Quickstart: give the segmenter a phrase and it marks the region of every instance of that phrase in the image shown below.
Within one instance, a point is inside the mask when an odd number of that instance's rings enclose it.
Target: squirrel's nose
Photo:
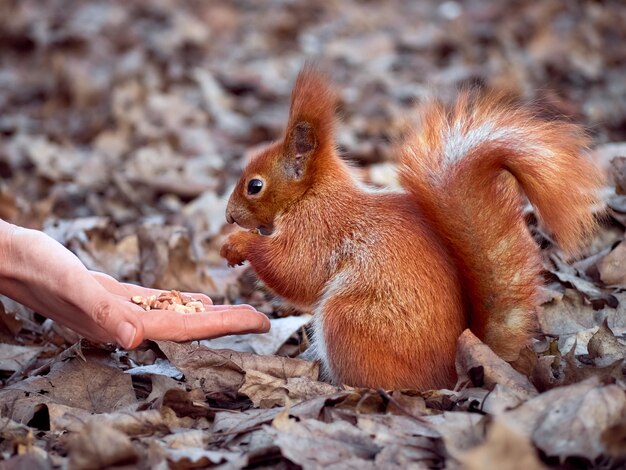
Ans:
[[[236,222],[235,218],[234,218],[230,212],[228,212],[227,211],[226,216],[227,223],[232,224]]]

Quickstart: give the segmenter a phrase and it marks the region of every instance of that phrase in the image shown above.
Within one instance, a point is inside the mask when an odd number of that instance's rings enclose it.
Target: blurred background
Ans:
[[[326,68],[341,91],[338,143],[343,154],[358,165],[360,174],[372,184],[395,185],[391,142],[413,106],[434,92],[451,100],[459,86],[495,86],[516,92],[525,99],[546,102],[552,112],[585,124],[597,145],[626,141],[626,3],[622,1],[412,1],[266,0],[244,1],[72,1],[2,0],[0,10],[0,218],[45,231],[73,250],[89,268],[107,272],[122,280],[158,287],[207,292],[218,302],[249,302],[266,312],[281,315],[289,313],[256,284],[247,268],[228,269],[217,254],[225,235],[234,228],[225,225],[224,212],[227,197],[243,166],[247,150],[280,136],[286,120],[292,83],[306,58],[317,58]]]

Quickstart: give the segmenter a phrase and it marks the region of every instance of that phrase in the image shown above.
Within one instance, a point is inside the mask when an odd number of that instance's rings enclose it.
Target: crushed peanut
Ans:
[[[175,311],[181,313],[189,313],[204,312],[205,308],[202,302],[190,296],[185,295],[178,291],[174,290],[168,292],[164,292],[159,295],[153,295],[146,297],[137,295],[131,297],[130,301],[147,311],[155,309]]]

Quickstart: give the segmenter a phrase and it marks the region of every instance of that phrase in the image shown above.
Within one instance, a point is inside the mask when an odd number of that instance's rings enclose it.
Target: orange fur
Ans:
[[[527,230],[521,213],[522,203],[520,188],[537,210],[538,216],[564,249],[574,253],[593,231],[596,223],[591,208],[597,202],[601,177],[597,168],[581,154],[587,140],[579,126],[557,121],[550,122],[535,118],[530,109],[513,106],[505,97],[496,94],[481,96],[463,93],[452,110],[439,103],[430,103],[423,112],[420,129],[413,132],[401,148],[401,183],[411,193],[431,224],[451,248],[471,303],[470,323],[472,330],[503,358],[514,361],[522,346],[527,343],[534,325],[541,266],[539,249]],[[463,142],[463,152],[458,156],[459,148],[451,146],[450,142]]]
[[[511,360],[528,340],[533,320],[540,267],[538,250],[526,228],[521,213],[521,189],[537,208],[541,218],[565,247],[573,250],[594,227],[590,207],[596,200],[593,193],[601,181],[595,168],[578,154],[585,141],[576,126],[542,121],[494,96],[473,100],[466,93],[451,112],[439,103],[431,103],[423,113],[422,129],[414,131],[398,150],[401,157],[401,179],[406,192],[369,191],[356,182],[335,151],[333,136],[335,94],[322,75],[311,67],[306,67],[297,79],[285,138],[257,154],[247,166],[228,203],[227,219],[246,228],[272,229],[271,236],[248,232],[233,233],[222,248],[222,254],[232,265],[248,259],[260,278],[275,292],[297,305],[315,308],[314,343],[326,373],[335,381],[357,386],[396,388],[437,388],[453,386],[456,339],[468,325],[503,357]],[[246,191],[252,178],[263,181],[263,189],[253,196]]]

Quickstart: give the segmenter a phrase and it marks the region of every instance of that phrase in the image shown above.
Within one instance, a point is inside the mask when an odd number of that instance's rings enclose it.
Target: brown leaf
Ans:
[[[252,409],[237,413],[235,412],[218,412],[215,417],[213,427],[213,432],[222,432],[228,434],[242,434],[250,431],[259,426],[270,422],[280,413],[285,411],[285,408],[273,408],[271,409]],[[288,409],[289,415],[302,419],[307,418],[318,419],[325,409],[340,403],[345,403],[346,399],[351,396],[356,394],[346,391],[341,391],[332,395],[324,396],[319,396],[299,403]]]
[[[159,408],[163,406],[167,407],[173,410],[178,417],[189,417],[193,418],[212,417],[215,413],[210,408],[206,402],[204,392],[200,389],[192,389],[190,392],[182,389],[174,388],[165,392],[160,400],[157,400],[153,406]]]
[[[588,300],[606,299],[608,295],[590,281],[577,275],[559,271],[553,271],[553,272],[561,282],[569,284],[576,290],[584,295]]]
[[[387,406],[386,412],[400,415],[404,415],[408,414],[412,416],[419,416],[430,413],[426,406],[426,402],[422,396],[413,396],[407,393],[404,393],[400,391],[392,391],[391,394],[392,399]]]
[[[534,444],[549,456],[556,456],[562,459],[569,457],[582,457],[593,460],[606,451],[600,437],[609,427],[618,423],[621,417],[626,411],[626,395],[617,385],[602,386],[597,379],[592,378],[583,382],[565,387],[561,387],[550,390],[528,401],[516,409],[500,415],[502,422],[512,429],[531,439]]]
[[[131,377],[118,369],[102,364],[97,356],[91,355],[86,362],[80,359],[72,359],[65,362],[54,364],[48,375],[28,378],[0,391],[0,399],[6,412],[23,422],[28,422],[32,418],[40,404],[54,403],[98,413],[114,411],[136,403],[136,399],[132,386]]]
[[[122,411],[92,415],[78,408],[71,408],[60,405],[47,405],[51,411],[51,429],[58,431],[68,431],[76,433],[81,433],[85,431],[85,426],[92,425],[96,426],[101,425],[106,426],[130,436],[136,436],[167,432],[171,424],[170,417],[157,410],[133,411]],[[53,407],[59,410],[53,412]]]
[[[229,350],[215,350],[192,344],[178,344],[169,342],[157,341],[159,347],[173,364],[184,373],[188,382],[194,386],[201,387],[207,394],[217,394],[235,397],[245,382],[245,373],[250,372],[258,372],[274,378],[285,380],[298,377],[305,378],[313,381],[317,380],[319,373],[319,364],[300,360],[274,356],[259,356],[248,353],[242,353]]]
[[[484,385],[489,389],[493,388],[497,383],[504,385],[513,391],[522,399],[527,399],[537,395],[537,391],[527,378],[512,368],[512,366],[499,357],[487,346],[483,343],[469,330],[465,330],[459,338],[457,345],[456,367],[459,382],[466,382],[470,380],[468,373],[473,369],[479,367],[483,367],[484,377]]]
[[[594,150],[594,159],[598,162],[605,168],[609,168],[608,175],[619,194],[626,194],[626,177],[624,164],[626,155],[626,142],[615,142],[597,146]]]
[[[357,424],[358,428],[366,432],[373,437],[373,442],[381,447],[381,451],[376,455],[375,462],[376,466],[387,468],[405,468],[412,465],[420,464],[428,468],[436,467],[441,464],[445,451],[438,432],[434,429],[414,419],[405,416],[381,415],[360,415]]]
[[[136,463],[138,459],[138,454],[127,435],[111,426],[91,421],[86,424],[79,432],[72,435],[69,442],[70,468],[91,469],[98,469],[110,466]]]
[[[626,285],[626,243],[622,242],[616,246],[613,250],[598,263],[598,268],[601,280],[607,285]]]
[[[487,437],[484,443],[462,454],[459,460],[465,470],[480,470],[492,467],[496,461],[499,470],[537,470],[546,468],[538,459],[536,451],[527,437],[514,431],[499,420],[495,420],[488,428]]]
[[[23,327],[23,321],[17,316],[13,314],[5,312],[5,309],[2,296],[0,296],[0,337],[6,336],[8,340],[12,339],[18,335]]]
[[[597,325],[596,318],[596,314],[593,308],[589,303],[585,303],[582,296],[573,289],[567,289],[561,301],[557,299],[552,302],[543,306],[539,315],[539,321],[542,332],[551,335],[570,334],[591,328]]]
[[[524,401],[520,398],[519,394],[505,386],[498,384],[496,384],[492,391],[488,393],[482,402],[480,409],[484,412],[493,415],[498,415],[510,409],[514,409]]]
[[[606,318],[605,320],[598,330],[591,338],[588,343],[588,350],[590,355],[595,358],[608,357],[612,358],[613,360],[624,359],[626,351],[626,347],[619,342],[609,327]]]
[[[26,346],[22,346],[0,343],[0,370],[13,372],[21,370],[44,349],[42,347]]]
[[[239,391],[251,399],[255,407],[266,408],[271,408],[275,406],[284,406],[290,404],[295,404],[308,399],[323,395],[330,395],[340,391],[337,387],[323,382],[315,381],[305,377],[299,377],[279,378],[260,372],[252,370],[248,370],[245,375],[245,380]]]
[[[478,445],[483,442],[485,421],[484,417],[477,413],[461,412],[444,412],[443,414],[428,416],[424,417],[442,437],[447,453],[453,458],[458,459],[465,451]]]
[[[374,468],[372,461],[381,448],[372,442],[368,434],[345,421],[338,421],[326,424],[316,420],[307,419],[299,421],[289,417],[287,412],[280,414],[273,420],[271,429],[267,431],[275,436],[275,443],[280,449],[283,456],[306,469],[323,467],[341,464],[345,468]]]

